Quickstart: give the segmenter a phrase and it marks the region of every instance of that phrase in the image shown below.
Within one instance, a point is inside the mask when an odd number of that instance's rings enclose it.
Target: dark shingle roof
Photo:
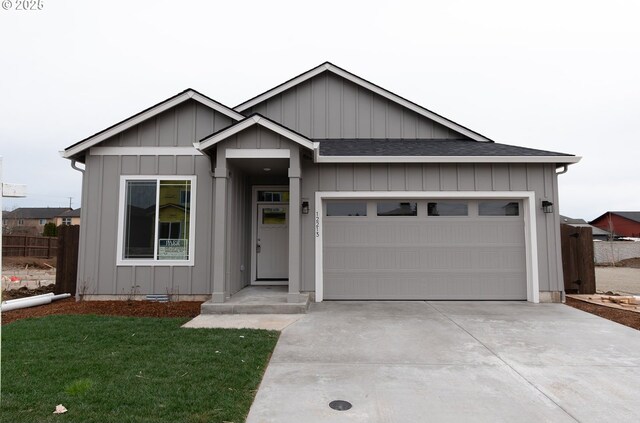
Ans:
[[[59,217],[80,217],[81,215],[81,210],[79,207],[78,209],[65,211],[65,212],[58,215],[56,216]]]
[[[5,218],[36,219],[51,219],[67,211],[71,209],[67,207],[61,208],[48,208],[18,208],[4,215]]]
[[[637,221],[635,222],[640,222],[640,211],[630,211],[626,212],[622,211],[614,211],[610,212],[610,213],[618,215],[630,220]]]
[[[568,154],[489,142],[481,142],[466,140],[436,139],[314,139],[320,143],[320,156],[327,156],[531,156],[559,156],[574,157]]]

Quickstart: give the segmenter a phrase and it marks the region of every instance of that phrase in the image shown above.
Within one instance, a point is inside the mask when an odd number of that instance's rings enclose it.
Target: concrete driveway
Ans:
[[[246,422],[515,422],[568,422],[637,421],[640,414],[640,332],[560,304],[532,304],[524,302],[326,302],[313,305],[309,313],[283,331]],[[353,406],[349,411],[334,411],[327,405],[333,400],[348,400]]]

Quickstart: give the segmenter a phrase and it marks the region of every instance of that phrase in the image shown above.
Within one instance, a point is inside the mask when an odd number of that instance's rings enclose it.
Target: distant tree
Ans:
[[[43,236],[49,236],[53,237],[57,236],[57,228],[55,223],[53,222],[48,222],[50,223],[46,223],[44,227]]]

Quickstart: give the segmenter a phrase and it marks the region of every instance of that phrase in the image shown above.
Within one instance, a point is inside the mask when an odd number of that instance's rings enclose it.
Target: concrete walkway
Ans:
[[[560,304],[532,304],[524,302],[326,302],[313,305],[309,313],[283,331],[249,414],[247,422],[491,422],[636,422],[640,413],[640,332]],[[334,400],[347,400],[354,406],[349,411],[334,411],[327,405]]]

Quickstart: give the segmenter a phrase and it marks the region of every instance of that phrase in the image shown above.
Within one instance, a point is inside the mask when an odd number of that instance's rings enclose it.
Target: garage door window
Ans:
[[[505,200],[492,200],[488,201],[483,201],[479,203],[478,207],[478,211],[480,216],[519,216],[519,203],[517,202]]]
[[[468,203],[460,201],[440,201],[438,202],[428,202],[427,206],[428,216],[468,216]]]
[[[417,216],[417,203],[413,202],[377,202],[377,216]]]
[[[342,216],[346,217],[349,216],[367,216],[367,202],[328,202],[326,208],[326,215],[330,217],[333,216],[337,217]]]

